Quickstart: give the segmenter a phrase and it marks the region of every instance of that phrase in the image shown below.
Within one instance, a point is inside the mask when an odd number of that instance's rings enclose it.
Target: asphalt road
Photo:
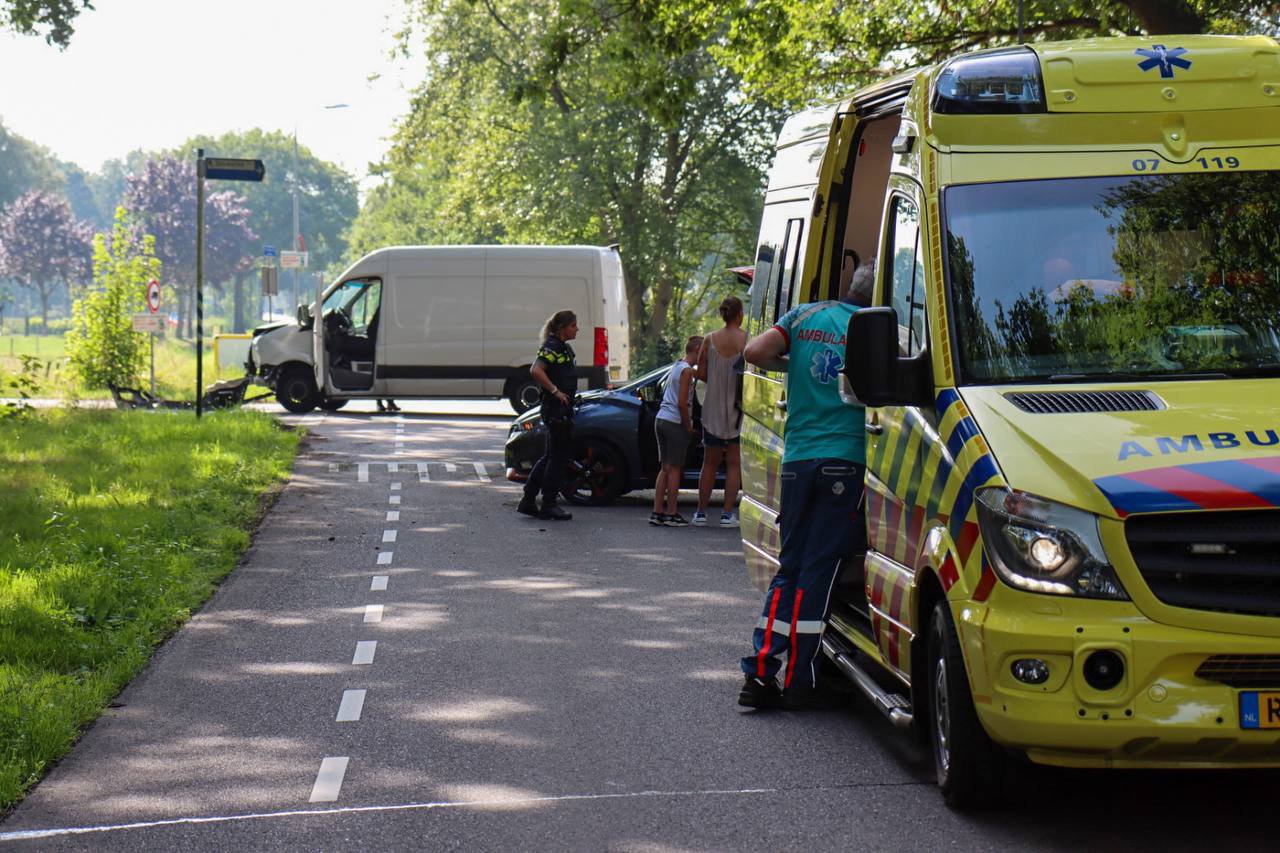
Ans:
[[[576,509],[572,523],[538,522],[513,512],[519,489],[502,478],[501,449],[509,420],[498,405],[454,403],[385,417],[358,410],[298,419],[313,433],[242,565],[0,828],[0,841],[21,849],[407,849],[652,851],[818,849],[1275,849],[1276,774],[1028,772],[1004,807],[971,816],[949,812],[934,787],[929,756],[858,698],[839,710],[796,714],[739,712],[737,663],[757,614],[758,594],[747,585],[736,530],[650,528],[643,493],[606,509]]]

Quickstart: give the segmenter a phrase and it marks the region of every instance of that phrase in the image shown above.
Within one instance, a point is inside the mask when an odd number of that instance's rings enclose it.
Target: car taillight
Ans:
[[[594,342],[594,355],[593,362],[594,366],[607,366],[609,361],[608,356],[608,330],[604,327],[595,327]]]

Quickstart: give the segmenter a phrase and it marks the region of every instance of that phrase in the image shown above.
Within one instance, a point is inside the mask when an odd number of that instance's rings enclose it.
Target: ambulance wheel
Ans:
[[[320,395],[316,387],[314,376],[310,368],[303,365],[293,365],[282,370],[276,384],[276,396],[281,405],[291,413],[304,414],[313,410],[320,403]]]
[[[332,412],[342,409],[349,401],[345,399],[332,399],[325,397],[319,404],[319,408]]]
[[[626,463],[621,454],[610,445],[601,441],[587,440],[576,445],[574,456],[566,472],[562,493],[570,503],[587,506],[602,506],[613,502],[625,489],[628,478]]]
[[[531,408],[540,404],[541,398],[541,389],[537,382],[530,378],[520,380],[514,380],[509,383],[507,396],[510,403],[517,414],[522,414]]]
[[[939,787],[948,806],[957,809],[981,807],[993,803],[1002,788],[1004,755],[988,736],[976,713],[959,638],[946,600],[941,600],[935,605],[929,625],[926,723],[932,748]]]

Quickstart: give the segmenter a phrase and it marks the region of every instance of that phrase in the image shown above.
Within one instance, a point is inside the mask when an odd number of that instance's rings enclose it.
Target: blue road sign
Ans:
[[[263,245],[263,257],[278,257],[278,251],[276,247],[269,245]]]
[[[205,166],[205,177],[212,180],[233,180],[258,182],[262,181],[265,174],[265,167],[262,160],[222,158],[206,158],[204,162]]]

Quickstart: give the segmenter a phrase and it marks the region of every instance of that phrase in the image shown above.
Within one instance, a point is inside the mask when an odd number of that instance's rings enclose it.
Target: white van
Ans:
[[[518,413],[538,403],[538,387],[528,375],[543,323],[555,310],[570,309],[577,314],[581,331],[576,343],[581,388],[599,388],[628,378],[629,349],[626,295],[620,258],[615,247],[565,246],[421,246],[380,248],[357,261],[319,295],[324,322],[314,323],[315,306],[299,306],[297,323],[262,326],[254,331],[247,368],[255,383],[273,389],[280,403],[291,412],[306,412],[318,406],[332,411],[359,398],[506,397]]]

